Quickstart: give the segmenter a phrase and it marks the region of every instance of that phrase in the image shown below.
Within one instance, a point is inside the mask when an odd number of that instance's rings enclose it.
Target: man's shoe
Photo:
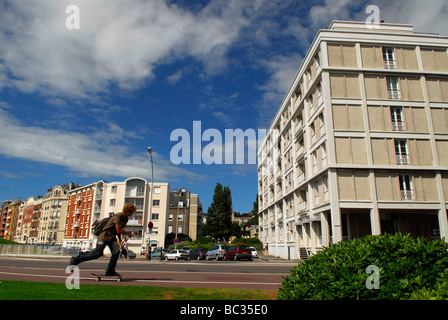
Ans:
[[[121,275],[116,272],[108,274],[105,275],[108,276],[121,277]]]

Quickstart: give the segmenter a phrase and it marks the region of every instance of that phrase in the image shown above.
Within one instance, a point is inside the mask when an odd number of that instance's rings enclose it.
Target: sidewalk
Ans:
[[[277,256],[270,255],[261,251],[261,253],[259,250],[258,255],[260,260],[268,261],[285,262],[289,262],[287,263],[293,262],[297,262],[298,264],[299,260],[297,259],[287,259],[281,258]]]

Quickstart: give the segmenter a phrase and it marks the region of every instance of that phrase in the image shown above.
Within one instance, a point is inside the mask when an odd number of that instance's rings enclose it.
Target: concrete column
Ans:
[[[377,206],[374,207],[374,208],[370,210],[370,214],[371,230],[371,234],[374,235],[380,235],[381,233],[380,218],[379,211]]]

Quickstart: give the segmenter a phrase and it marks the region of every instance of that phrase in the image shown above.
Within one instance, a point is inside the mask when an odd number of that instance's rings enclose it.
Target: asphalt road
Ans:
[[[108,258],[102,258],[97,260],[86,262],[80,265],[80,284],[136,285],[146,285],[176,287],[229,288],[273,290],[277,290],[282,282],[282,276],[289,274],[291,268],[298,264],[293,262],[263,261],[259,260],[251,261],[158,261],[128,260],[120,259],[117,266],[117,270],[124,278],[122,282],[110,281],[104,281],[96,282],[89,273],[103,274],[108,264]],[[68,265],[68,259],[45,259],[0,257],[0,280],[9,280],[32,281],[65,283],[67,278],[72,274],[65,271]]]

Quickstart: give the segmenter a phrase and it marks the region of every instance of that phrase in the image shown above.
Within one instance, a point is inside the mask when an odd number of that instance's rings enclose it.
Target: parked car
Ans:
[[[249,247],[251,251],[253,259],[254,258],[259,258],[258,253],[255,247]]]
[[[139,253],[141,255],[146,255],[146,246],[142,246]]]
[[[183,250],[175,249],[165,254],[165,260],[176,260],[182,259],[186,260],[188,257],[188,252],[185,250]]]
[[[158,259],[160,260],[165,259],[165,254],[169,253],[169,251],[168,249],[156,248],[151,252],[151,259]]]
[[[191,247],[189,246],[185,246],[180,250],[184,250],[188,252],[189,253],[191,251]]]
[[[226,260],[230,260],[232,259],[236,261],[236,260],[247,259],[250,261],[252,260],[252,253],[249,247],[250,246],[242,245],[233,245],[227,247],[225,252],[224,259]]]
[[[197,248],[197,249],[190,251],[188,255],[188,260],[202,260],[206,258],[206,254],[208,251],[207,249],[203,248]]]
[[[226,245],[222,244],[215,244],[217,245],[213,245],[210,250],[206,253],[206,260],[215,259],[217,260],[222,259],[224,258],[224,254],[226,250]]]
[[[135,251],[134,253],[133,251],[128,249],[127,251],[127,255],[129,259],[135,259],[136,257]]]

